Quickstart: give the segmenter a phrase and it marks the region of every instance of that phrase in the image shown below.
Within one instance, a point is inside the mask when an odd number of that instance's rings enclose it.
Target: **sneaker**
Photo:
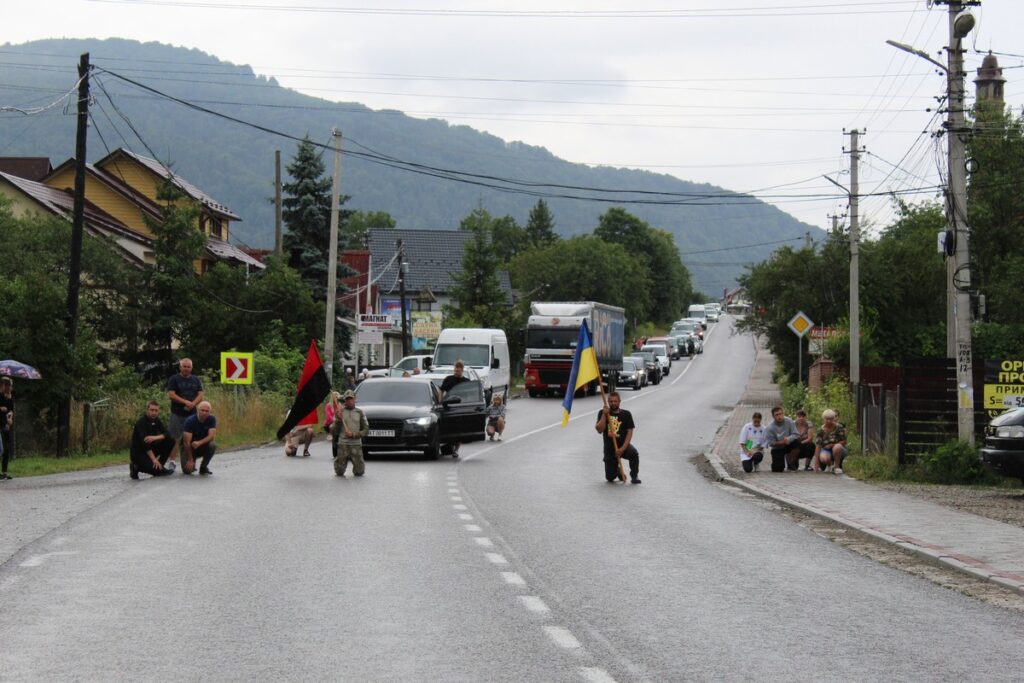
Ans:
[[[130,474],[130,478],[134,480],[139,480],[139,471],[137,467],[134,463],[130,463],[129,468]]]
[[[305,450],[302,455],[302,457],[310,457],[311,455],[311,453],[307,450]]]
[[[499,434],[496,438],[497,441],[502,441],[502,439],[500,435]]]
[[[642,481],[638,478],[632,478],[631,481],[632,484],[636,484],[638,485],[642,483]]]
[[[755,463],[753,466],[753,470],[754,472],[758,472],[759,470],[759,463]]]
[[[843,469],[841,468],[837,468],[834,470],[834,474],[839,475],[843,475],[844,473]]]
[[[489,438],[490,441],[495,441],[495,438],[492,434]]]

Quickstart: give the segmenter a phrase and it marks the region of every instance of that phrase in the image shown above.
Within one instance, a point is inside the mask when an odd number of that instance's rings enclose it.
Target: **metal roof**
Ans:
[[[40,181],[48,175],[52,170],[52,166],[48,157],[0,157],[0,171],[8,174],[35,181]]]

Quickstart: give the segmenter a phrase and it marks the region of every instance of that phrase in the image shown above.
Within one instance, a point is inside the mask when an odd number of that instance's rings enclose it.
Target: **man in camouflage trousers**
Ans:
[[[344,406],[332,424],[332,430],[338,430],[333,435],[338,445],[337,454],[333,462],[335,474],[344,477],[350,458],[353,464],[353,474],[358,477],[363,476],[365,469],[362,446],[362,438],[368,434],[369,428],[368,420],[362,410],[356,407],[356,397],[354,392],[346,391],[343,396]]]

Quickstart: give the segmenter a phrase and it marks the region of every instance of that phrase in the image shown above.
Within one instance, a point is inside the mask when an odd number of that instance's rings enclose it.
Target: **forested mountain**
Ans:
[[[331,127],[341,128],[344,139],[343,180],[342,193],[352,196],[347,208],[388,211],[402,228],[451,229],[480,203],[494,216],[509,214],[523,225],[539,191],[557,196],[545,196],[562,236],[592,232],[600,214],[615,203],[566,198],[572,196],[615,198],[629,212],[673,234],[686,263],[690,252],[803,237],[808,230],[816,239],[824,233],[767,204],[751,199],[696,198],[690,195],[722,195],[723,189],[650,172],[585,166],[559,159],[543,148],[515,142],[436,119],[414,119],[394,110],[375,111],[356,103],[334,103],[283,88],[272,78],[256,77],[250,67],[234,65],[197,50],[136,41],[55,39],[0,47],[0,105],[43,106],[74,86],[79,55],[88,51],[96,67],[88,157],[93,162],[120,145],[170,164],[176,171],[245,219],[233,226],[233,237],[253,247],[273,243],[273,208],[274,150],[281,150],[284,166],[295,152],[296,142],[195,110],[118,79],[104,69],[183,100],[274,130],[329,144]],[[0,156],[49,156],[55,165],[74,155],[74,98],[64,109],[57,107],[33,116],[0,112]],[[472,184],[453,181],[442,172],[416,173],[384,157],[489,177],[556,184],[562,188],[517,186],[528,192],[519,194],[492,189],[489,185],[509,183],[478,178]],[[742,266],[689,265],[697,289],[716,295],[742,271]],[[760,260],[776,247],[766,246],[691,258],[699,262]],[[672,194],[676,196],[609,194],[570,188],[610,188]],[[677,204],[624,203],[625,199],[671,201]]]

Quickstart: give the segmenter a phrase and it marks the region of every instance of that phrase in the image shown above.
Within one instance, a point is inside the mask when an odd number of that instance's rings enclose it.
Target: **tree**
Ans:
[[[527,239],[530,245],[536,247],[556,242],[559,238],[556,232],[554,219],[544,199],[539,199],[530,212],[525,230]]]
[[[483,327],[500,327],[505,300],[497,274],[499,262],[493,239],[494,220],[484,208],[476,208],[460,222],[460,228],[473,234],[465,244],[462,262],[462,271],[452,275],[453,283],[450,296],[457,301],[456,313],[470,318]]]
[[[367,232],[372,229],[393,229],[397,226],[395,219],[388,213],[384,211],[371,211],[367,212],[356,210],[349,214],[344,224],[342,232],[348,236],[346,244],[347,249],[365,249],[367,245]]]
[[[325,169],[322,157],[307,135],[299,145],[295,156],[286,169],[292,181],[283,185],[282,216],[286,229],[283,239],[283,250],[288,256],[288,264],[296,270],[313,293],[314,298],[319,301],[326,301],[327,276],[329,259],[331,198],[332,180],[324,175]],[[353,212],[349,210],[339,210],[339,225],[347,222]],[[349,197],[341,196],[338,204],[342,206]]]
[[[525,230],[517,224],[512,216],[493,219],[491,225],[492,237],[496,257],[501,264],[508,264],[514,256],[528,248],[529,242]]]
[[[649,276],[646,264],[621,245],[610,243],[593,236],[578,236],[570,239],[532,249],[514,258],[511,267],[513,282],[517,290],[536,293],[536,299],[556,301],[596,301],[624,308],[630,321],[646,321],[649,315],[650,299],[647,283]]]
[[[654,229],[645,222],[618,207],[613,207],[600,216],[594,235],[608,242],[619,244],[636,254],[644,261],[649,274],[648,293],[651,303],[650,314],[653,322],[668,323],[677,319],[690,302],[693,294],[689,273],[681,261],[678,250],[671,235],[664,231]]]

